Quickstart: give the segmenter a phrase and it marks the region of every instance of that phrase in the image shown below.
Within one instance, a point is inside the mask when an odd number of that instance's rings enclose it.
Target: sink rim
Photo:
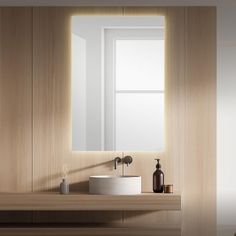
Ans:
[[[141,194],[141,184],[142,180],[141,176],[129,175],[95,175],[89,177],[89,192],[90,194],[103,195],[136,195]]]
[[[128,178],[126,179],[137,178],[141,178],[141,176],[135,175],[120,175],[114,176],[116,175],[112,176],[114,175],[93,175],[95,176],[91,176],[88,178],[99,179],[123,179]]]

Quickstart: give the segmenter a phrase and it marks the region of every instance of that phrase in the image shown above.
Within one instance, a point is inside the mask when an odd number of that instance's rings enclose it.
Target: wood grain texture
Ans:
[[[166,50],[165,73],[166,78],[165,81],[165,118],[166,138],[165,163],[164,163],[167,170],[165,177],[165,183],[173,183],[175,191],[182,191],[183,179],[182,169],[184,164],[184,153],[185,145],[184,141],[185,121],[187,118],[185,115],[185,102],[187,98],[185,94],[185,49],[186,45],[185,38],[185,7],[176,7],[174,8],[168,8],[166,19]]]
[[[90,175],[99,174],[121,174],[120,168],[114,171],[112,160],[122,153],[106,152],[72,152],[71,145],[71,97],[70,60],[71,56],[70,47],[70,17],[74,14],[88,14],[88,8],[52,8],[34,8],[33,17],[34,39],[34,80],[33,89],[34,99],[33,103],[34,107],[33,114],[33,141],[34,151],[33,160],[34,166],[33,170],[34,176],[34,191],[57,191],[60,181],[62,165],[66,163],[69,169],[69,178],[71,191],[88,191],[88,180]],[[96,8],[91,8],[91,14],[97,14],[102,13],[111,14],[110,8],[103,8],[100,10]],[[109,214],[111,219],[121,220],[121,213],[118,214],[114,212]],[[38,213],[34,215],[35,221],[41,221],[45,216]],[[78,213],[76,219],[84,221],[83,215]],[[55,220],[62,221],[63,216],[54,215]],[[115,8],[114,13],[119,12],[122,14],[121,8]],[[104,215],[100,212],[100,220]],[[107,214],[103,218],[107,221]],[[89,217],[89,221],[93,221],[93,218]]]
[[[186,89],[185,110],[186,121],[185,128],[185,143],[184,168],[182,167],[184,181],[183,186],[184,199],[183,206],[184,209],[183,214],[184,221],[183,223],[184,235],[216,235],[216,8],[212,7],[188,7],[186,13],[186,60],[185,89]]]
[[[88,186],[84,182],[88,182],[88,177],[93,174],[114,173],[112,160],[117,156],[122,154],[119,152],[72,152],[71,147],[71,99],[70,60],[71,56],[70,47],[70,18],[72,14],[81,14],[85,10],[84,14],[87,14],[88,8],[34,8],[34,114],[34,191],[52,189],[57,188],[63,163],[68,163],[70,179],[73,184],[81,183],[77,190],[88,190]],[[108,7],[108,10],[101,9],[101,14],[112,14]],[[98,14],[100,10],[91,8],[91,14]],[[114,15],[119,9],[115,8]]]
[[[123,10],[125,16],[153,16],[162,15],[166,15],[167,7],[148,7],[142,6],[144,7],[124,7]]]
[[[63,163],[66,159],[70,150],[69,141],[71,140],[70,133],[70,69],[69,65],[70,61],[70,44],[69,39],[70,35],[70,31],[68,27],[70,19],[66,17],[65,10],[58,8],[33,8],[33,42],[34,46],[33,51],[33,148],[33,172],[34,178],[33,187],[33,191],[44,190],[48,190],[58,186]]]
[[[134,175],[138,174],[142,176],[142,186],[145,191],[152,191],[152,176],[155,169],[155,158],[160,157],[162,168],[165,174],[165,184],[173,184],[175,191],[182,191],[181,176],[182,173],[180,168],[183,164],[184,138],[179,134],[184,130],[185,118],[184,113],[185,89],[184,85],[185,59],[185,9],[184,7],[169,7],[164,11],[165,19],[165,51],[166,55],[165,68],[165,151],[161,153],[125,153],[125,155],[130,155],[134,157],[134,164],[126,168],[125,166],[125,174],[129,174]],[[146,212],[145,214],[142,212],[125,212],[124,215],[126,224],[142,224],[148,226],[155,224],[163,225],[166,221],[170,224],[181,226],[181,216],[180,212]]]
[[[163,194],[145,193],[138,195],[121,196],[107,195],[74,194],[65,195],[61,195],[58,193],[43,193],[39,194],[0,194],[0,210],[3,211],[16,210],[23,211],[85,211],[121,211],[126,210],[130,211],[137,210],[155,211],[164,210],[181,210],[181,196],[178,194]]]
[[[166,69],[165,96],[166,102],[165,106],[166,110],[166,149],[164,153],[159,155],[163,164],[165,174],[165,183],[174,183],[174,189],[183,192],[183,215],[182,219],[183,231],[183,235],[216,235],[216,15],[215,8],[207,7],[168,7],[166,14]],[[151,174],[150,170],[151,162],[151,156],[147,154],[132,153],[137,163],[135,167],[127,168],[127,174],[141,174],[144,182],[144,186],[150,188],[150,184]],[[125,215],[127,223],[143,222],[147,223],[148,219],[159,218],[172,219],[172,222],[178,222],[178,217],[173,217],[173,215],[160,217],[157,213],[143,215],[138,213],[132,216],[133,213],[126,212]]]
[[[162,170],[166,173],[166,178],[168,178],[169,174],[167,163],[167,159],[164,153],[150,152],[128,152],[124,154],[133,156],[133,163],[127,167],[125,164],[123,167],[123,174],[128,175],[141,175],[142,179],[142,191],[146,191],[148,192],[152,191],[152,183],[153,173],[155,170],[156,161],[154,159],[158,157],[161,159],[161,165],[163,166]],[[142,225],[146,227],[150,227],[153,225],[160,226],[167,223],[169,224],[176,225],[180,228],[181,222],[180,212],[175,212],[171,211],[169,212],[165,211],[151,212],[138,211],[134,212],[124,211],[124,224],[129,225]]]
[[[69,169],[69,179],[73,191],[88,191],[88,176],[95,174],[120,174],[124,172],[121,166],[114,172],[112,159],[122,153],[108,152],[71,152],[70,58],[70,16],[78,14],[91,15],[103,14],[108,15],[154,15],[163,13],[166,17],[166,54],[168,55],[166,65],[166,153],[131,153],[134,157],[134,163],[125,170],[126,174],[138,174],[143,176],[142,185],[143,191],[152,191],[152,174],[155,168],[153,159],[160,154],[167,183],[173,183],[175,190],[183,191],[183,235],[215,235],[216,223],[216,112],[216,13],[215,7],[196,7],[138,8],[122,7],[106,8],[41,7],[35,8],[31,19],[31,8],[0,8],[0,120],[1,140],[0,145],[2,165],[0,167],[0,172],[3,177],[0,187],[0,191],[18,192],[43,191],[56,191],[59,184],[62,165],[67,162]],[[149,224],[150,218],[161,219],[157,213],[134,213],[124,215],[127,223]],[[35,223],[45,219],[45,215],[38,213],[33,215]],[[166,217],[178,223],[179,217],[169,215]],[[57,219],[62,222],[63,218],[52,213],[48,216]],[[108,217],[98,213],[106,221]],[[117,213],[112,214],[117,221]],[[72,214],[71,218],[79,218]],[[32,126],[32,112],[33,114],[33,131]],[[88,221],[92,217],[87,215]],[[118,221],[122,220],[121,214]],[[31,177],[33,173],[33,184]]]
[[[119,235],[126,236],[154,236],[158,235],[163,236],[181,236],[181,230],[177,228],[167,228],[163,229],[147,228],[142,228],[138,227],[134,228],[99,228],[95,227],[91,228],[68,228],[70,227],[65,228],[61,227],[62,228],[7,228],[0,228],[0,234],[7,236],[54,236],[52,235],[59,236],[73,236],[77,235],[86,236],[121,236]]]
[[[96,6],[98,7],[70,7],[64,8],[65,11],[66,9],[70,16],[73,15],[93,15],[91,16],[100,15],[114,15],[118,16],[119,15],[123,15],[124,11],[124,8],[122,7],[110,7],[108,6],[102,7]]]
[[[32,179],[32,161],[31,157],[32,153],[32,8],[0,8],[0,135],[0,143],[1,161],[0,170],[1,176],[0,191],[17,192],[31,191]]]

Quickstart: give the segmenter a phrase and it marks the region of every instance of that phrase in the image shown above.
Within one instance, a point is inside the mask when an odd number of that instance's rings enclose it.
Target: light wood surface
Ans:
[[[58,187],[63,163],[63,160],[67,161],[68,154],[70,151],[70,147],[69,143],[71,139],[70,134],[70,69],[69,65],[70,61],[69,39],[70,35],[70,31],[68,27],[69,22],[69,18],[65,18],[64,10],[59,8],[34,8],[33,13],[33,101],[33,187],[32,191],[47,190]]]
[[[87,6],[89,7],[65,7],[62,9],[64,13],[67,11],[69,17],[73,15],[89,15],[93,16],[100,15],[111,15],[116,16],[123,15],[124,11],[124,7],[111,7],[107,6],[101,7],[97,6],[95,7],[91,7]]]
[[[15,9],[1,8],[0,65],[0,92],[0,121],[1,137],[0,148],[2,161],[0,168],[3,179],[0,185],[0,191],[16,192],[57,190],[59,185],[62,165],[67,162],[70,170],[69,179],[73,191],[88,191],[88,176],[96,174],[121,174],[124,170],[120,167],[114,172],[112,159],[122,153],[108,152],[71,152],[70,59],[70,18],[71,14],[142,15],[166,14],[166,52],[167,56],[166,73],[166,147],[165,153],[132,153],[134,160],[133,164],[125,170],[127,174],[133,173],[142,175],[142,185],[143,191],[152,191],[152,181],[151,177],[155,167],[153,159],[160,155],[167,183],[173,183],[175,190],[183,191],[183,235],[215,235],[216,223],[216,173],[216,111],[215,107],[216,99],[215,89],[216,83],[216,37],[215,32],[216,12],[214,7],[200,7],[133,8],[129,7],[107,8],[73,8],[35,7],[31,17],[31,8],[23,8]],[[160,219],[164,214],[154,213],[148,213],[142,212],[124,213],[118,217],[118,222],[148,224],[151,218]],[[164,218],[176,222],[180,220],[180,216],[173,216],[167,213]],[[39,222],[45,218],[41,213],[33,214],[34,221]],[[64,219],[50,212],[49,216],[60,221]],[[117,219],[117,212],[111,215]],[[33,125],[31,121],[31,112],[33,116]],[[85,216],[89,222],[91,217]],[[106,221],[108,216],[103,216]]]
[[[181,172],[180,167],[183,163],[183,136],[179,134],[179,130],[183,130],[185,116],[183,116],[185,95],[184,92],[184,68],[185,62],[184,58],[185,44],[185,30],[184,26],[185,18],[185,7],[169,7],[164,11],[165,21],[166,58],[165,79],[165,121],[166,125],[165,130],[166,137],[165,138],[165,152],[161,153],[127,153],[134,157],[134,164],[125,169],[125,174],[129,174],[131,175],[138,174],[142,176],[142,185],[146,192],[152,190],[152,176],[155,169],[155,158],[159,157],[161,160],[162,169],[165,174],[165,183],[173,184],[175,191],[181,191]],[[125,224],[140,224],[148,226],[155,224],[163,224],[166,222],[181,226],[181,214],[178,212],[146,212],[145,214],[129,212],[124,212]],[[160,14],[157,9],[153,8],[149,14]],[[132,10],[131,8],[128,13],[139,11],[140,15],[142,8]],[[147,13],[147,9],[144,9],[144,13]]]
[[[0,164],[0,191],[22,192],[27,191],[31,191],[32,181],[32,12],[31,8],[17,8],[0,8]],[[0,222],[31,222],[31,213],[13,214],[15,215],[0,212]]]
[[[166,19],[166,63],[165,74],[166,78],[165,83],[165,111],[166,133],[165,167],[169,170],[165,176],[165,183],[173,183],[175,191],[181,191],[183,186],[183,175],[182,170],[184,163],[184,155],[185,145],[184,141],[185,123],[188,118],[185,115],[185,103],[187,98],[185,92],[185,63],[186,65],[185,56],[186,46],[185,33],[185,16],[186,8],[182,7],[177,7],[175,8],[168,8]]]
[[[167,12],[168,7],[144,7],[146,6],[140,7],[135,7],[131,6],[133,7],[124,7],[123,10],[123,14],[126,16],[154,16],[161,15],[165,16]]]
[[[120,196],[110,195],[101,195],[79,194],[60,195],[59,193],[22,194],[0,194],[0,210],[9,211],[11,210],[16,211],[18,210],[25,211],[81,211],[85,210],[90,211],[114,211],[131,210],[129,211],[138,210],[148,210],[152,211],[163,210],[181,210],[181,196],[178,194],[163,194],[145,193],[138,195]]]
[[[212,7],[188,7],[186,14],[186,44],[185,93],[185,129],[184,133],[185,137],[184,160],[184,164],[181,168],[183,173],[183,191],[185,200],[183,202],[183,216],[184,220],[183,225],[184,235],[216,235],[216,8]]]
[[[216,235],[216,9],[209,7],[169,7],[166,14],[166,81],[165,85],[166,113],[166,151],[161,155],[161,160],[164,166],[165,178],[166,183],[173,183],[175,191],[183,191],[183,215],[182,219],[183,231],[183,235]],[[145,187],[151,186],[149,180],[151,176],[150,168],[152,160],[145,156],[145,164],[143,154],[128,153],[137,157],[137,165],[127,169],[126,174],[144,173],[143,183]],[[125,217],[127,222],[132,223],[143,222],[147,223],[148,219],[161,218],[156,214],[150,214],[142,215],[126,212]],[[173,213],[165,218],[173,222],[178,221],[178,217],[173,218]]]
[[[63,164],[68,164],[70,182],[75,185],[76,191],[81,191],[88,190],[88,179],[90,175],[97,174],[121,174],[120,167],[116,172],[113,167],[113,159],[117,156],[121,156],[121,152],[72,152],[71,147],[71,140],[72,136],[71,131],[71,94],[70,65],[70,38],[71,34],[70,29],[70,21],[71,11],[76,14],[76,8],[34,8],[34,102],[33,119],[34,123],[33,130],[33,139],[34,153],[33,157],[34,163],[34,182],[33,191],[39,191],[58,188]],[[107,10],[101,9],[101,15],[105,12],[110,15],[109,7]],[[91,14],[95,11],[97,15],[100,10],[91,8]],[[81,9],[77,9],[79,13],[83,14]],[[85,8],[85,15],[88,10]],[[117,8],[113,13],[116,14]]]
[[[34,8],[34,26],[38,31],[34,33],[34,39],[35,57],[34,62],[35,66],[34,87],[34,144],[35,148],[34,155],[34,191],[39,191],[58,188],[61,167],[64,162],[69,163],[69,168],[71,169],[70,180],[73,186],[73,190],[88,191],[88,179],[90,175],[97,174],[121,174],[123,170],[120,165],[116,172],[113,168],[112,160],[117,156],[121,156],[121,153],[109,152],[77,152],[71,153],[71,129],[71,117],[67,116],[61,117],[63,122],[59,123],[55,109],[56,105],[49,102],[46,100],[55,101],[61,114],[71,114],[69,103],[71,98],[70,91],[67,86],[70,85],[69,75],[70,66],[69,62],[70,58],[69,48],[70,36],[63,33],[70,28],[70,23],[69,19],[72,14],[85,15],[100,15],[111,15],[109,14],[121,15],[125,14],[129,15],[141,13],[143,9],[143,15],[159,14],[164,10],[157,8],[83,8]],[[155,165],[154,159],[157,155],[156,151],[155,153],[141,153],[139,163],[136,153],[133,167],[132,168],[136,172],[142,174],[142,191],[152,191],[152,175]],[[48,120],[37,119],[40,110],[44,114],[48,114]],[[166,219],[166,213],[155,213],[155,219]],[[58,76],[49,76],[53,69],[58,72]],[[53,39],[60,37],[58,44],[54,45]],[[60,77],[64,84],[56,83],[56,79]],[[128,216],[124,219],[124,215],[119,219],[124,220],[134,218]],[[62,61],[61,63],[53,62],[51,58]],[[52,64],[51,70],[46,69],[48,64]],[[142,219],[143,212],[137,214]],[[49,134],[45,140],[45,131]],[[117,219],[117,213],[115,213],[113,217]],[[56,214],[55,219],[61,220]],[[60,97],[55,97],[56,94],[60,94]],[[77,218],[81,220],[80,213]],[[47,99],[41,100],[46,95]],[[168,168],[166,168],[166,173],[169,173]],[[57,47],[55,51],[50,50]],[[43,220],[44,216],[38,220]],[[105,221],[108,218],[104,216]],[[146,217],[144,221],[148,221]]]
[[[115,172],[113,168],[113,158],[121,155],[121,153],[107,152],[72,152],[71,147],[71,140],[72,136],[71,129],[71,99],[70,58],[70,38],[71,34],[70,29],[70,18],[72,14],[88,14],[89,8],[38,8],[34,8],[33,13],[34,30],[33,34],[34,50],[34,103],[33,120],[34,124],[33,129],[33,139],[34,153],[33,158],[34,162],[33,169],[34,176],[33,187],[33,191],[38,191],[57,190],[61,179],[61,172],[63,164],[68,164],[70,187],[71,191],[88,191],[88,180],[90,175],[103,174],[120,174],[119,169]],[[76,215],[63,217],[63,215],[53,214],[49,215],[56,221],[64,221],[70,219],[79,222],[84,221],[85,216],[91,223],[99,217],[92,217],[83,213],[77,213]],[[91,14],[105,13],[110,14],[110,8],[91,8]],[[120,222],[122,219],[122,213],[110,212],[110,219]],[[34,214],[34,222],[42,222],[46,216],[40,212]],[[99,220],[107,221],[107,214],[99,212],[95,215],[100,215]],[[123,13],[119,8],[114,8],[114,15],[117,11]]]
[[[94,228],[70,228],[65,228],[11,228],[0,228],[0,234],[6,236],[51,236],[55,235],[56,236],[73,236],[77,235],[86,236],[121,236],[119,235],[126,236],[159,236],[157,235],[164,236],[180,236],[181,234],[181,230],[177,228],[167,228],[163,229],[147,228],[138,228],[140,227],[132,228]]]
[[[32,179],[32,12],[30,8],[0,8],[0,153],[1,157],[0,171],[1,175],[0,187],[1,191],[12,191],[16,192],[27,191],[31,191]]]

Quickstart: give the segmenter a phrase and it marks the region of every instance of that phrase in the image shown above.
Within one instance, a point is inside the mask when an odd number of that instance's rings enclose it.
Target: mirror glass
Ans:
[[[164,16],[73,16],[71,22],[71,44],[72,66],[71,70],[72,82],[72,149],[78,151],[162,151],[164,147]]]

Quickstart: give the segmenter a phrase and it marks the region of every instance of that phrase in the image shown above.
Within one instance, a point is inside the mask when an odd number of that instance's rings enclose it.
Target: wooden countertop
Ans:
[[[140,211],[169,210],[181,210],[181,194],[167,194],[145,193],[138,195],[117,196],[109,195],[91,195],[87,193],[71,193],[68,195],[60,195],[59,193],[47,192],[41,193],[0,193],[0,211],[84,211],[82,210],[91,211],[134,211],[138,210]]]

